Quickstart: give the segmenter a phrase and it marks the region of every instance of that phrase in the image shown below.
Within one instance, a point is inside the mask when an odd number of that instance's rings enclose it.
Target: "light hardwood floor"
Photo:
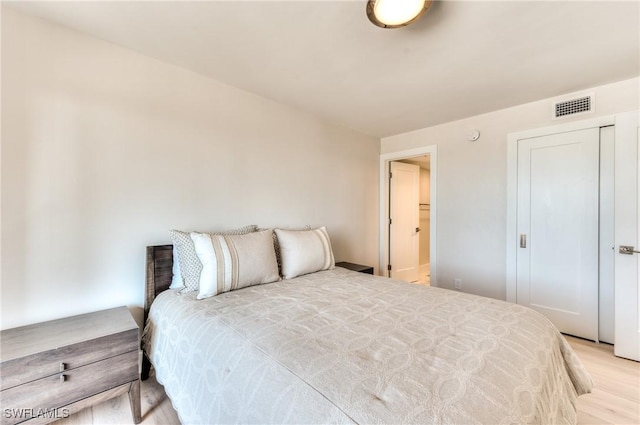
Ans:
[[[578,400],[578,424],[640,424],[640,363],[613,356],[613,346],[606,344],[596,344],[589,341],[567,336],[568,340],[591,375],[595,383],[592,393],[581,396]]]
[[[595,381],[595,387],[592,393],[582,396],[578,400],[578,424],[640,424],[640,363],[615,357],[612,346],[605,344],[598,344],[572,337],[566,337]],[[84,410],[68,418],[57,421],[55,425],[126,424],[133,424],[127,395],[119,397]],[[141,394],[143,425],[179,424],[177,416],[161,385],[152,377],[142,383]]]

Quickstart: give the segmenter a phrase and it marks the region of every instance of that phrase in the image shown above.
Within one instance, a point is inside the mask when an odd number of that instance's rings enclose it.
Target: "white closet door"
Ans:
[[[390,162],[390,170],[392,174],[390,181],[390,217],[392,221],[390,225],[390,263],[391,267],[390,277],[410,282],[417,281],[419,276],[419,235],[418,230],[419,223],[420,168],[416,165],[398,162]]]
[[[521,243],[517,253],[517,303],[531,307],[548,317],[562,332],[593,340],[598,340],[598,285],[599,153],[599,128],[589,129],[521,140],[518,143],[518,200],[517,225]]]

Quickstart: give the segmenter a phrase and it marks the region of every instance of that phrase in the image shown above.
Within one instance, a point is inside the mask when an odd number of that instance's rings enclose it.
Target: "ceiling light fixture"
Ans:
[[[429,10],[433,0],[367,0],[366,12],[369,19],[374,25],[384,28],[397,28],[406,26],[417,20]]]

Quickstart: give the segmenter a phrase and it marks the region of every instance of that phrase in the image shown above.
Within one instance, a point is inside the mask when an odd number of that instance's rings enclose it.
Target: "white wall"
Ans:
[[[506,270],[506,192],[507,134],[513,132],[639,109],[639,78],[628,80],[594,88],[596,99],[596,112],[592,114],[555,121],[551,119],[551,99],[543,100],[386,138],[381,140],[381,153],[385,154],[430,145],[438,145],[438,180],[437,253],[438,287],[453,288],[453,278],[462,278],[463,291],[505,300]],[[475,142],[466,141],[467,131],[475,128],[481,132],[481,138]]]
[[[236,89],[188,71],[3,7],[2,12],[2,329],[119,305],[143,306],[145,245],[169,243],[167,229],[220,229],[251,224],[263,226],[327,225],[337,259],[376,265],[378,253],[378,140],[331,124],[307,114]]]

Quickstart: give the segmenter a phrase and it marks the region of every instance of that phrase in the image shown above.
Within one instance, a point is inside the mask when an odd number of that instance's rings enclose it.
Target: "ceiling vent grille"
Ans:
[[[562,118],[579,114],[589,113],[594,111],[594,97],[592,93],[588,95],[581,96],[571,99],[554,102],[553,118],[556,119]]]

